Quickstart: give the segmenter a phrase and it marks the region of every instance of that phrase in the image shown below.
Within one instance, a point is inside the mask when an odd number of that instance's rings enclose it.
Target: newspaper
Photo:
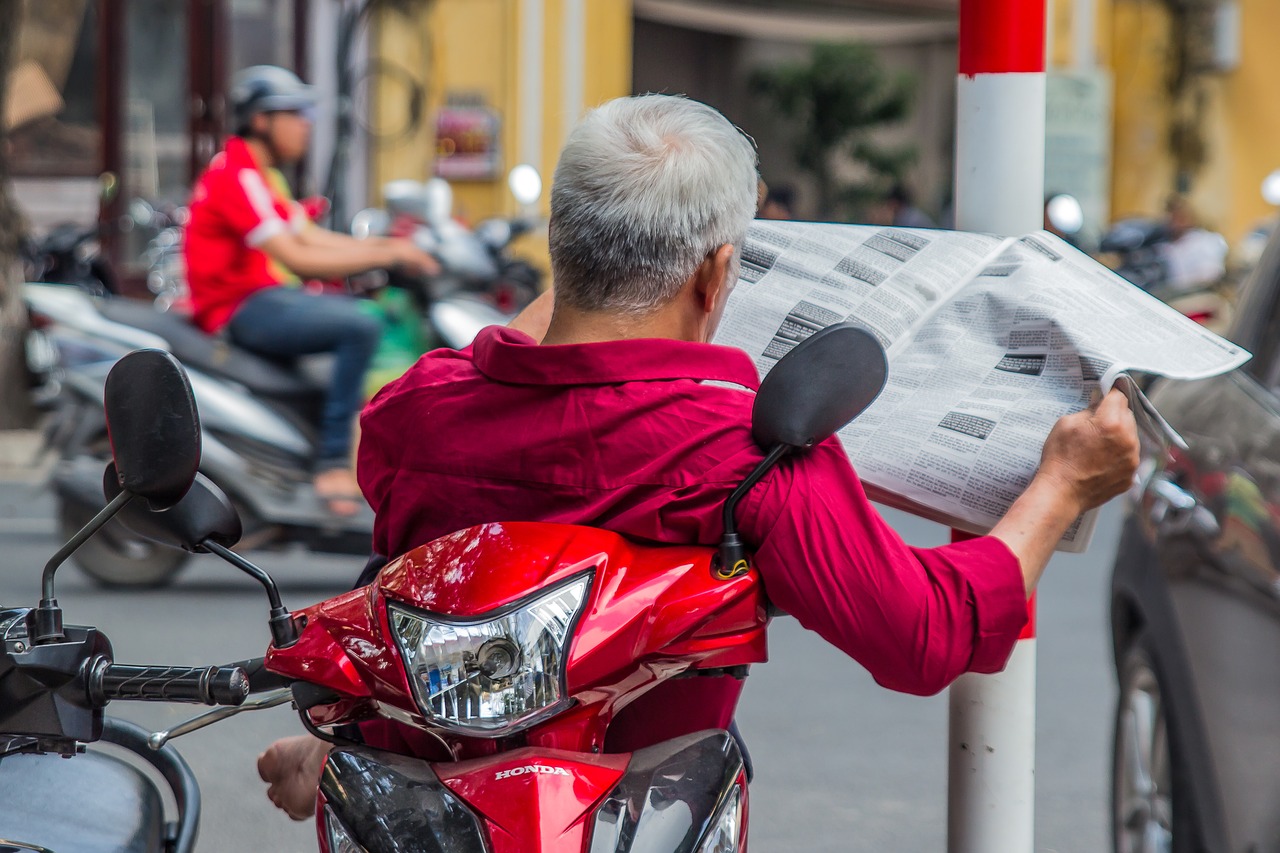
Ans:
[[[715,342],[740,347],[752,355],[762,376],[797,343],[822,327],[848,320],[867,328],[887,348],[890,378],[876,403],[838,434],[869,493],[876,500],[975,534],[989,531],[1029,483],[1038,466],[1042,444],[1058,417],[1084,408],[1117,382],[1130,398],[1146,442],[1181,443],[1126,374],[1140,372],[1184,379],[1208,378],[1241,365],[1251,354],[1186,318],[1046,231],[1014,239],[958,232],[787,222],[756,222],[743,249],[740,278],[727,307]],[[1059,550],[1082,552],[1088,545],[1097,511],[1080,517],[1059,543]]]

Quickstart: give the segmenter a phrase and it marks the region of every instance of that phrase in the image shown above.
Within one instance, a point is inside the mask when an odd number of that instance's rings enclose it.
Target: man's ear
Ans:
[[[704,311],[708,313],[715,313],[723,301],[733,283],[729,280],[735,248],[732,244],[723,244],[707,255],[695,274],[695,290]]]

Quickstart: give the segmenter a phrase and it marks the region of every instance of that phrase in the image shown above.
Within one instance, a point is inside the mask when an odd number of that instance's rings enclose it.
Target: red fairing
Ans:
[[[516,523],[480,525],[436,540],[387,565],[374,584],[301,612],[307,621],[298,644],[287,649],[270,649],[267,664],[272,671],[328,686],[354,700],[312,710],[312,717],[320,725],[359,718],[373,712],[420,727],[428,727],[415,701],[386,618],[386,599],[446,617],[477,617],[522,600],[551,585],[588,570],[593,572],[592,587],[567,660],[567,687],[577,706],[527,731],[526,742],[540,746],[588,751],[600,747],[613,712],[661,679],[689,669],[710,669],[765,661],[767,617],[762,590],[753,572],[725,581],[713,576],[711,548],[640,545],[601,529],[556,524]],[[494,745],[471,742],[464,755],[490,754]]]
[[[432,766],[443,784],[465,801],[485,821],[493,853],[557,853],[579,853],[586,848],[591,826],[590,819],[601,799],[613,788],[625,771],[630,755],[581,755],[570,752],[525,748],[506,753],[501,757]]]

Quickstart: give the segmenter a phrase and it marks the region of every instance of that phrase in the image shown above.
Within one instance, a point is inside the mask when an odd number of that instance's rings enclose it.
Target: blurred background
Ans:
[[[511,179],[514,166],[532,166],[548,185],[560,146],[582,112],[609,98],[643,92],[683,93],[717,107],[756,141],[769,194],[759,213],[773,218],[939,227],[953,225],[957,0],[9,0],[0,3],[0,103],[0,535],[9,558],[0,588],[4,601],[34,601],[37,568],[78,518],[48,487],[51,468],[86,454],[97,479],[104,448],[91,424],[99,401],[74,398],[72,377],[138,344],[118,328],[136,322],[178,347],[183,333],[138,311],[182,318],[180,245],[190,187],[232,128],[225,101],[233,72],[263,62],[291,68],[321,92],[310,154],[286,176],[324,224],[362,237],[408,219],[407,235],[441,229],[438,213],[477,237],[503,274],[472,275],[467,287],[508,313],[546,282],[546,193]],[[1233,311],[1235,287],[1258,260],[1280,205],[1280,98],[1276,97],[1280,4],[1272,0],[1047,0],[1046,226],[1206,325],[1223,328]],[[944,832],[945,702],[891,695],[790,622],[775,632],[774,662],[752,678],[741,717],[758,759],[753,850],[940,849]],[[1042,599],[1039,850],[1094,851],[1106,845],[1114,681],[1106,636],[1109,569],[1121,522],[1114,505],[1089,556],[1059,559]],[[251,656],[265,639],[257,589],[223,567],[198,561],[170,589],[144,593],[135,587],[165,584],[178,569],[135,540],[117,539],[85,573],[66,572],[68,621],[117,618],[121,658],[145,659],[164,641],[178,664]],[[211,730],[183,744],[207,788],[207,849],[309,849],[314,830],[282,820],[260,795],[251,760],[272,736],[297,731],[296,720],[280,709],[235,737]],[[251,525],[257,545],[286,552],[266,558],[294,607],[336,594],[356,576],[368,529],[343,545],[311,536],[271,540],[279,525],[266,517]],[[252,418],[206,419],[205,447],[221,441],[253,475],[218,482],[278,491],[309,482],[308,449],[269,445],[242,429]],[[406,307],[410,327],[399,355],[411,359],[429,345],[463,345],[433,308],[472,304],[428,291]],[[216,347],[198,368],[234,393],[282,411],[295,404],[222,365]],[[92,295],[91,324],[71,301],[21,284],[41,280]],[[897,528],[920,545],[941,542],[942,528],[893,514]],[[42,439],[33,426],[90,423],[53,437],[70,443],[37,460]],[[145,717],[156,727],[174,722],[177,710]]]

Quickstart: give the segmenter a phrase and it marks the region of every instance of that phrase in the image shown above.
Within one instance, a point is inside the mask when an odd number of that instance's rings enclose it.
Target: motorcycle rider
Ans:
[[[749,139],[711,107],[677,96],[649,95],[611,101],[586,116],[572,132],[561,154],[551,195],[550,244],[554,281],[550,318],[545,325],[528,313],[506,328],[489,327],[468,350],[431,353],[376,397],[363,414],[358,477],[375,513],[374,547],[395,556],[454,530],[498,520],[591,524],[648,542],[713,545],[722,537],[721,510],[727,495],[763,458],[750,433],[756,367],[742,350],[709,344],[738,273],[740,250],[756,207],[756,153]],[[750,491],[738,508],[739,531],[755,554],[754,566],[772,602],[864,665],[882,686],[910,693],[935,694],[962,673],[1001,670],[1027,618],[1026,602],[1061,536],[1081,513],[1124,491],[1139,462],[1136,426],[1124,395],[1114,390],[1094,408],[1061,418],[1045,442],[1040,471],[990,535],[931,549],[908,547],[872,507],[838,439],[788,458]],[[728,727],[743,684],[732,676],[704,677],[666,681],[620,712],[609,727],[605,752],[628,751],[699,729]],[[297,819],[309,815],[326,743],[304,737],[277,742],[258,760],[270,799]],[[433,755],[425,739],[389,723],[364,726],[365,737],[374,746]]]
[[[1167,270],[1164,286],[1168,291],[1177,294],[1205,287],[1221,279],[1226,272],[1227,242],[1221,235],[1199,226],[1195,212],[1186,196],[1174,195],[1166,203],[1166,227],[1169,241],[1158,245]]]
[[[314,468],[315,491],[334,514],[351,515],[359,511],[361,498],[350,466],[354,419],[363,400],[363,378],[378,343],[381,324],[358,311],[355,301],[346,296],[309,294],[300,287],[300,278],[335,279],[373,268],[403,266],[416,273],[431,274],[440,271],[435,259],[406,240],[378,238],[362,241],[316,226],[292,197],[279,168],[295,164],[305,155],[310,139],[315,92],[292,72],[275,66],[253,66],[234,75],[229,98],[236,131],[197,182],[191,202],[184,249],[195,322],[207,333],[225,332],[238,345],[273,359],[332,351],[336,363],[324,404],[319,455]]]

